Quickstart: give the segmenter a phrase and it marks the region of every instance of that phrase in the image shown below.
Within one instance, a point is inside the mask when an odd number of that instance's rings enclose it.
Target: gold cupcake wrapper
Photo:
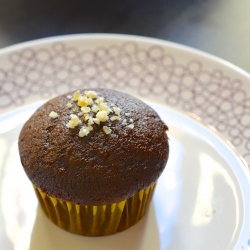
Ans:
[[[125,230],[132,226],[141,219],[148,209],[153,193],[155,187],[155,183],[148,188],[140,191],[130,198],[117,203],[95,206],[90,206],[80,205],[62,201],[47,195],[33,185],[41,206],[48,218],[54,223],[61,228],[72,233],[88,236],[101,236],[114,234]]]

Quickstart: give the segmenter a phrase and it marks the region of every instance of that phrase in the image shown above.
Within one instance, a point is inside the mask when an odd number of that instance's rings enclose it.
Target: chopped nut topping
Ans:
[[[131,124],[127,126],[128,128],[133,129],[134,128],[134,124]]]
[[[116,115],[120,115],[120,108],[114,107],[113,108],[113,109]]]
[[[69,102],[68,104],[67,102],[67,107],[70,108],[72,108],[72,104]]]
[[[100,111],[96,114],[96,118],[97,118],[102,122],[104,122],[108,120],[108,115],[106,111],[102,110]]]
[[[98,96],[96,92],[94,91],[85,91],[84,94],[88,97],[92,99],[96,99]]]
[[[120,114],[121,110],[113,103],[110,104],[110,107],[103,97],[99,97],[97,92],[91,90],[85,91],[83,95],[79,90],[75,92],[74,91],[73,96],[69,95],[68,94],[67,98],[73,100],[77,103],[77,106],[73,108],[72,102],[67,102],[67,107],[73,109],[74,113],[76,113],[79,115],[73,114],[70,115],[71,119],[69,121],[66,126],[72,129],[79,125],[83,121],[84,123],[79,132],[79,136],[82,137],[87,136],[93,129],[93,124],[97,124],[100,125],[100,122],[105,122],[111,119],[111,121],[117,121],[121,120]],[[111,134],[111,129],[107,126],[103,126],[103,131],[107,134]],[[59,115],[52,110],[50,117],[55,118]],[[125,118],[122,123],[123,125],[127,125],[127,121]],[[109,114],[113,112],[116,115],[109,117]],[[131,124],[127,127],[133,128],[134,124]],[[130,119],[130,122],[133,122],[133,119]],[[129,113],[124,114],[129,116]],[[95,102],[92,101],[96,98]],[[81,122],[80,117],[82,120]]]
[[[52,111],[51,111],[49,115],[49,117],[53,118],[54,119],[58,117],[58,114],[56,112]]]
[[[73,114],[70,115],[71,119],[66,126],[69,128],[73,128],[72,129],[76,127],[81,122],[79,118],[77,118],[79,117]]]
[[[82,107],[81,110],[83,113],[89,113],[90,112],[90,108],[88,107]]]
[[[74,92],[73,96],[73,100],[75,101],[79,101],[78,100],[81,95],[80,91],[79,90],[75,92]]]
[[[111,133],[111,129],[108,127],[107,126],[103,126],[103,130],[106,134],[110,134]]]

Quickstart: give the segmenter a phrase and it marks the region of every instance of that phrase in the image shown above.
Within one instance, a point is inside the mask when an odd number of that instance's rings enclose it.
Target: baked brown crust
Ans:
[[[127,94],[111,90],[99,89],[93,89],[110,105],[114,102],[121,110],[121,119],[128,118],[123,115],[129,113],[129,119],[133,119],[134,128],[131,129],[123,125],[121,121],[106,121],[100,125],[94,124],[91,132],[86,137],[79,137],[80,125],[73,129],[67,128],[70,115],[74,113],[73,108],[69,109],[66,104],[70,100],[66,97],[73,94],[73,92],[52,99],[39,108],[24,125],[19,137],[19,151],[22,164],[27,175],[33,184],[47,194],[61,200],[84,205],[102,205],[121,201],[129,198],[140,190],[148,187],[157,180],[167,163],[169,152],[168,138],[166,133],[167,127],[161,120],[156,112],[150,107],[141,101]],[[112,129],[112,134],[105,134],[102,128],[104,124]],[[58,118],[53,119],[48,116],[52,110],[58,113]],[[86,90],[79,90],[83,93]]]

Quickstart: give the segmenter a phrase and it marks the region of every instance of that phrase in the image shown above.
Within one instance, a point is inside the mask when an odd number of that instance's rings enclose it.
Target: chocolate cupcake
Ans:
[[[38,198],[44,212],[55,224],[66,230],[77,234],[93,236],[107,235],[122,231],[135,224],[146,213],[157,180],[167,163],[169,151],[168,140],[166,132],[168,128],[153,109],[141,101],[127,94],[111,90],[100,89],[90,90],[85,89],[73,92],[52,99],[39,108],[24,125],[19,138],[19,149],[21,161],[27,176],[33,184]]]

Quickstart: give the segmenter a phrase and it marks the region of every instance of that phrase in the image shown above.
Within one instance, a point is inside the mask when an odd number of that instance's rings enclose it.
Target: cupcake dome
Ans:
[[[162,172],[167,162],[169,153],[168,138],[166,132],[168,128],[153,109],[141,101],[127,94],[112,90],[98,89],[81,89],[83,90],[68,93],[52,99],[39,108],[25,124],[20,134],[19,141],[19,151],[22,164],[27,175],[32,183],[43,192],[62,201],[71,202],[75,204],[90,205],[94,206],[122,201],[131,197],[137,192],[154,184]]]

